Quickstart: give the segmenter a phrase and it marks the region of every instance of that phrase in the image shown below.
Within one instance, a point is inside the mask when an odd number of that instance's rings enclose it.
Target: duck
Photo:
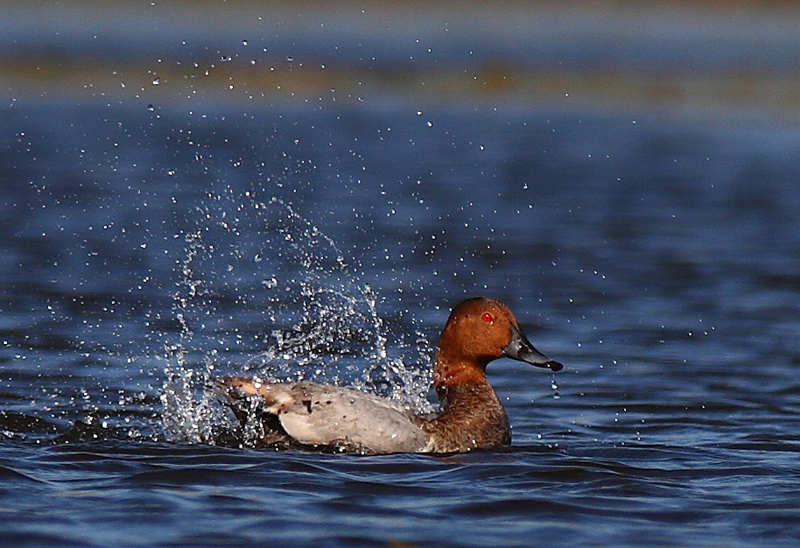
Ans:
[[[439,401],[438,412],[420,416],[399,402],[351,388],[308,382],[273,382],[256,378],[226,377],[215,380],[214,388],[224,404],[230,408],[242,427],[256,433],[257,445],[312,448],[371,454],[406,453],[461,453],[482,449],[491,449],[511,443],[511,429],[508,417],[498,396],[486,378],[486,366],[498,358],[509,358],[557,372],[564,366],[538,351],[527,338],[510,308],[498,300],[485,297],[474,297],[461,302],[453,308],[443,329],[435,353],[433,372],[433,386]]]

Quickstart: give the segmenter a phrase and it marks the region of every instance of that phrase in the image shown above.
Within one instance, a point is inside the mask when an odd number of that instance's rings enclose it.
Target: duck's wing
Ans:
[[[307,382],[293,383],[269,383],[240,378],[227,378],[218,381],[218,387],[241,422],[245,421],[254,408],[260,413],[270,439],[275,439],[279,429],[292,441],[305,445],[320,447],[336,447],[354,451],[375,453],[420,452],[426,445],[429,437],[418,425],[415,416],[407,409],[395,402],[356,390]]]

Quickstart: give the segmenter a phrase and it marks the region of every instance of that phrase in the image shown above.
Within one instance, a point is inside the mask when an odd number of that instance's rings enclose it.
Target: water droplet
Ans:
[[[244,39],[243,41],[242,39],[242,45],[246,47],[247,45],[248,47],[248,40]]]
[[[160,77],[153,78],[152,85],[158,85],[162,82],[161,81]]]
[[[153,112],[155,109],[155,107],[151,104],[150,103],[147,107],[147,109],[148,111]]]

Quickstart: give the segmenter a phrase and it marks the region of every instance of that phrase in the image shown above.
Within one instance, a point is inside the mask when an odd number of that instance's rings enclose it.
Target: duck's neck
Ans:
[[[507,415],[498,397],[488,382],[483,371],[474,367],[450,367],[445,371],[438,371],[435,386],[443,411],[437,416],[422,426],[430,435],[430,450],[437,452],[459,452],[482,448],[487,448],[510,443],[511,433]]]

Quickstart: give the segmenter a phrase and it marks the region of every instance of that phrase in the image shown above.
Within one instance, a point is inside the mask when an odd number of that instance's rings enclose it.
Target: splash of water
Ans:
[[[417,333],[415,346],[390,340],[390,333],[379,314],[377,297],[368,285],[360,282],[333,240],[279,199],[260,202],[247,192],[244,196],[209,196],[209,203],[198,209],[197,226],[185,232],[186,257],[180,266],[181,282],[175,296],[174,313],[181,327],[180,339],[167,347],[167,379],[162,394],[164,435],[171,441],[194,443],[214,443],[221,433],[234,427],[231,418],[207,387],[212,377],[228,375],[244,375],[280,381],[310,380],[350,386],[395,399],[420,411],[432,410],[427,398],[431,365],[425,338]]]
[[[553,391],[553,399],[560,399],[560,394],[558,385],[556,380],[555,373],[553,373],[551,383],[551,388]]]

